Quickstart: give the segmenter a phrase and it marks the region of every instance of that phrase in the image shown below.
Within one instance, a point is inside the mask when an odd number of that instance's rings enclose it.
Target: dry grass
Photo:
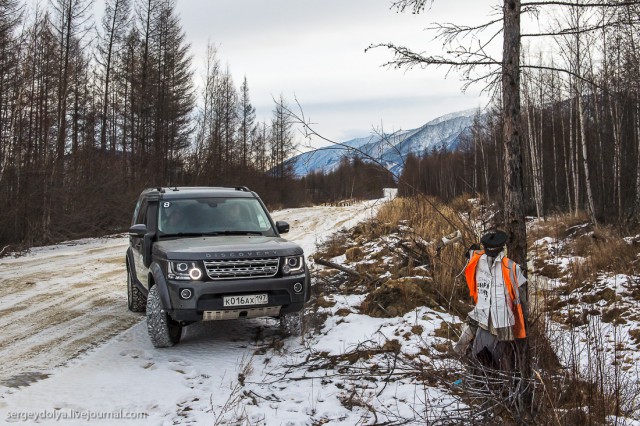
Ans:
[[[323,245],[322,250],[322,256],[328,259],[339,256],[345,253],[346,246],[348,238],[348,233],[340,231],[331,235],[326,241]]]
[[[464,194],[453,199],[448,205],[452,210],[463,213],[462,212],[471,214],[475,213],[475,208],[473,204],[469,200],[473,198],[477,199],[481,205],[486,205],[486,200],[482,197],[478,198],[473,196],[469,194]]]
[[[426,306],[436,310],[441,310],[439,303],[435,300],[429,284],[420,279],[410,278],[400,278],[396,280],[392,279],[387,281],[368,294],[361,307],[362,312],[373,317],[394,317],[401,316],[409,311],[421,306]]]
[[[583,259],[571,262],[568,269],[564,274],[556,267],[547,263],[551,256],[547,251],[532,249],[535,253],[534,264],[538,273],[551,278],[560,278],[564,275],[569,286],[573,289],[578,288],[587,283],[595,281],[600,273],[633,275],[638,274],[640,267],[640,245],[629,245],[623,239],[624,235],[622,231],[610,226],[592,226],[583,212],[577,215],[571,214],[559,215],[550,218],[546,221],[537,223],[528,230],[528,238],[530,243],[545,237],[551,237],[563,243],[562,249],[554,255],[565,256],[578,256]]]
[[[542,373],[546,377],[552,377],[549,389],[552,405],[559,410],[560,420],[567,423],[606,424],[606,416],[637,413],[635,398],[637,384],[620,373],[625,368],[605,355],[604,324],[617,326],[627,323],[621,295],[612,288],[602,287],[602,278],[618,274],[637,275],[639,271],[639,257],[640,247],[626,243],[623,238],[625,234],[622,230],[610,226],[592,225],[584,215],[563,215],[533,225],[528,234],[530,243],[547,236],[555,238],[558,243],[551,246],[531,247],[537,273],[554,278],[560,278],[564,285],[556,288],[546,300],[546,314],[539,318],[539,325],[549,320],[563,324],[563,333],[574,339],[580,339],[583,334],[590,336],[587,344],[582,341],[581,351],[589,351],[589,367],[580,366],[578,355],[571,355],[568,367],[565,373],[553,377],[553,368]],[[552,355],[551,351],[536,346],[536,338],[529,337],[537,358]],[[556,256],[571,260],[563,270],[549,266]],[[577,351],[577,342],[564,347],[564,351]],[[635,334],[629,333],[633,340]]]
[[[618,232],[608,228],[598,227],[591,235],[579,237],[567,244],[566,251],[575,255],[583,257],[584,261],[571,263],[567,276],[567,280],[572,287],[577,288],[587,283],[595,281],[600,273],[634,275],[640,272],[639,256],[640,250],[639,245],[630,245],[626,243]]]
[[[400,316],[419,306],[428,306],[437,310],[448,310],[464,317],[471,307],[465,301],[469,300],[468,290],[463,278],[457,276],[466,263],[463,245],[447,246],[437,255],[435,248],[428,247],[425,253],[425,245],[433,247],[442,237],[458,229],[465,231],[465,241],[475,241],[475,237],[465,228],[469,228],[458,213],[449,206],[438,203],[434,200],[422,198],[398,198],[381,207],[376,219],[361,223],[349,231],[336,233],[318,250],[316,257],[327,259],[346,254],[347,264],[354,263],[351,267],[364,276],[378,277],[390,273],[390,277],[382,282],[362,280],[344,276],[341,283],[333,290],[354,292],[356,288],[363,288],[367,295],[361,307],[362,313],[377,317],[391,317]],[[405,242],[420,241],[421,247],[417,249],[418,258],[408,258],[398,254],[400,247],[385,240],[381,244],[381,249],[370,255],[362,247],[367,243],[393,235]],[[423,268],[418,274],[429,278],[414,279],[416,264]],[[316,295],[321,296],[326,284],[321,284],[316,290]],[[325,303],[323,297],[317,297],[321,305]],[[325,283],[332,277],[323,278]],[[458,200],[458,204],[467,202]],[[362,262],[366,257],[370,261]]]
[[[467,262],[464,254],[466,246],[477,240],[470,227],[450,205],[445,205],[433,199],[417,198],[397,198],[381,208],[378,214],[378,220],[396,227],[403,221],[413,228],[417,235],[427,241],[436,242],[446,235],[458,229],[463,233],[464,243],[445,247],[437,256],[433,257],[431,274],[433,278],[432,289],[438,296],[438,301],[446,305],[455,305],[452,310],[458,313],[465,311],[466,305],[460,305],[457,301],[469,299],[468,290],[462,278],[456,278]],[[463,203],[469,204],[465,199],[454,200],[454,206]]]
[[[602,241],[598,241],[592,246],[589,259],[592,268],[598,271],[605,271],[618,274],[626,274],[631,275],[638,272],[638,265],[637,261],[640,247],[636,246],[631,246],[619,237],[615,237],[610,239]]]
[[[565,243],[558,255],[579,256],[583,258],[571,263],[568,271],[564,271],[567,284],[563,290],[566,296],[577,288],[589,288],[601,273],[634,275],[638,273],[640,247],[627,244],[623,239],[621,232],[611,227],[590,225],[585,214],[554,217],[533,227],[529,234],[530,242],[549,236]],[[556,382],[549,387],[550,397],[554,402],[553,407],[567,409],[564,420],[576,419],[582,416],[588,420],[597,423],[604,421],[605,415],[621,414],[612,402],[620,393],[620,389],[604,389],[603,384],[594,378],[590,378],[587,395],[579,394],[568,397],[572,388]],[[546,331],[546,322],[543,316],[531,317],[528,342],[533,362],[532,367],[538,369],[551,383],[561,377],[567,377],[561,369],[559,361],[549,341]],[[462,246],[446,248],[434,262],[434,283],[440,286],[440,292],[447,292],[447,284],[456,283],[456,291],[451,294],[450,300],[467,298],[466,287],[462,279],[455,280],[455,275],[461,271],[465,263],[462,253]],[[426,240],[433,240],[449,231],[449,224],[442,220],[427,206],[411,201],[413,209],[417,206],[420,212],[405,217]],[[624,323],[620,309],[615,306],[616,295],[610,288],[593,295],[599,303],[606,302],[607,306],[600,313],[603,322],[618,324]],[[577,326],[588,324],[588,315],[597,315],[594,310],[570,310],[569,318],[563,318],[562,322]],[[554,255],[548,254],[536,267],[548,277],[559,278],[564,274],[560,268],[545,261]],[[465,199],[455,201],[452,205],[460,211],[469,212],[469,206]],[[562,304],[575,303],[564,299],[556,298],[556,310]],[[586,415],[580,409],[587,404],[594,411]],[[448,216],[455,213],[447,206],[440,208]],[[609,371],[604,364],[604,359],[598,360],[602,365],[601,371]],[[465,241],[474,241],[473,235],[465,234]],[[640,339],[640,331],[632,337]],[[396,218],[389,214],[388,221]],[[401,214],[392,210],[396,217]]]
[[[585,212],[580,211],[577,215],[573,213],[555,215],[548,218],[544,221],[536,223],[536,224],[528,229],[529,240],[534,241],[544,237],[552,237],[558,239],[564,239],[572,235],[574,229],[581,225],[588,224],[589,220],[587,215]]]

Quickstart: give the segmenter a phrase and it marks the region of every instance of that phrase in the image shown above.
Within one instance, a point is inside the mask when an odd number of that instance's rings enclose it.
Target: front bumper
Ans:
[[[205,319],[209,320],[237,318],[248,318],[262,316],[274,316],[280,314],[299,311],[304,307],[304,303],[310,299],[310,279],[308,273],[295,276],[253,279],[222,280],[214,281],[180,281],[168,280],[167,285],[172,308],[168,312],[175,321],[193,322]],[[223,307],[223,296],[237,296],[267,293],[269,303],[261,305],[250,305],[238,307]],[[187,300],[180,298],[180,292],[183,288],[191,290],[192,296]],[[295,283],[303,283],[303,289],[300,293],[296,293],[293,288]]]

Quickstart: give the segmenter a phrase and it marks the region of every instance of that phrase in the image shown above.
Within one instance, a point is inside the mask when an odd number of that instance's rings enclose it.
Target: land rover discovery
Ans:
[[[132,225],[129,231],[130,243],[126,255],[128,306],[134,312],[146,312],[149,336],[154,347],[168,347],[179,343],[184,326],[199,321],[265,317],[280,318],[284,324],[293,324],[299,329],[299,315],[310,296],[310,280],[302,249],[297,245],[279,237],[290,230],[287,222],[274,222],[259,196],[245,187],[229,188],[207,187],[146,188],[140,195],[134,211]]]

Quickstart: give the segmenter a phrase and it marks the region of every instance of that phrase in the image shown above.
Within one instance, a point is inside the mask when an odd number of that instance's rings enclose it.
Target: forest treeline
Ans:
[[[308,190],[308,195],[314,204],[354,199],[373,199],[382,198],[383,194],[382,188],[391,188],[396,186],[393,176],[381,165],[370,162],[355,156],[353,158],[343,157],[335,170],[330,172],[314,172],[302,178],[302,183]]]
[[[190,49],[176,12],[176,0],[106,0],[102,21],[94,22],[90,0],[53,0],[30,7],[20,0],[0,0],[0,205],[0,246],[25,247],[84,236],[92,236],[127,229],[136,197],[144,187],[163,185],[243,185],[257,191],[270,207],[300,205],[323,200],[309,184],[295,178],[283,160],[291,156],[296,148],[294,126],[284,97],[275,99],[271,121],[257,122],[246,76],[238,87],[227,65],[223,67],[213,44],[208,47],[206,57],[197,59],[204,64],[204,75],[194,75]],[[202,85],[194,85],[194,79],[201,79]]]
[[[521,89],[522,148],[524,164],[524,189],[527,214],[542,216],[555,212],[586,212],[593,222],[638,223],[640,205],[640,4],[628,4],[610,8],[601,7],[594,9],[575,7],[566,13],[557,15],[557,25],[573,29],[553,38],[553,46],[547,45],[539,51],[531,48],[524,51],[526,65],[522,66]],[[467,193],[479,193],[488,199],[503,200],[503,127],[499,95],[491,109],[477,116],[473,126],[465,134],[459,150],[452,152],[437,149],[407,158],[401,180],[408,184],[400,187],[399,193],[406,195],[419,190],[448,199]]]

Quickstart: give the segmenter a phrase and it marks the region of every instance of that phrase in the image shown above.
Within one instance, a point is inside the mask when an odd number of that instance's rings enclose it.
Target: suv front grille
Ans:
[[[252,278],[262,278],[273,277],[278,273],[280,257],[272,258],[238,259],[203,261],[209,278],[218,280],[225,279]]]

